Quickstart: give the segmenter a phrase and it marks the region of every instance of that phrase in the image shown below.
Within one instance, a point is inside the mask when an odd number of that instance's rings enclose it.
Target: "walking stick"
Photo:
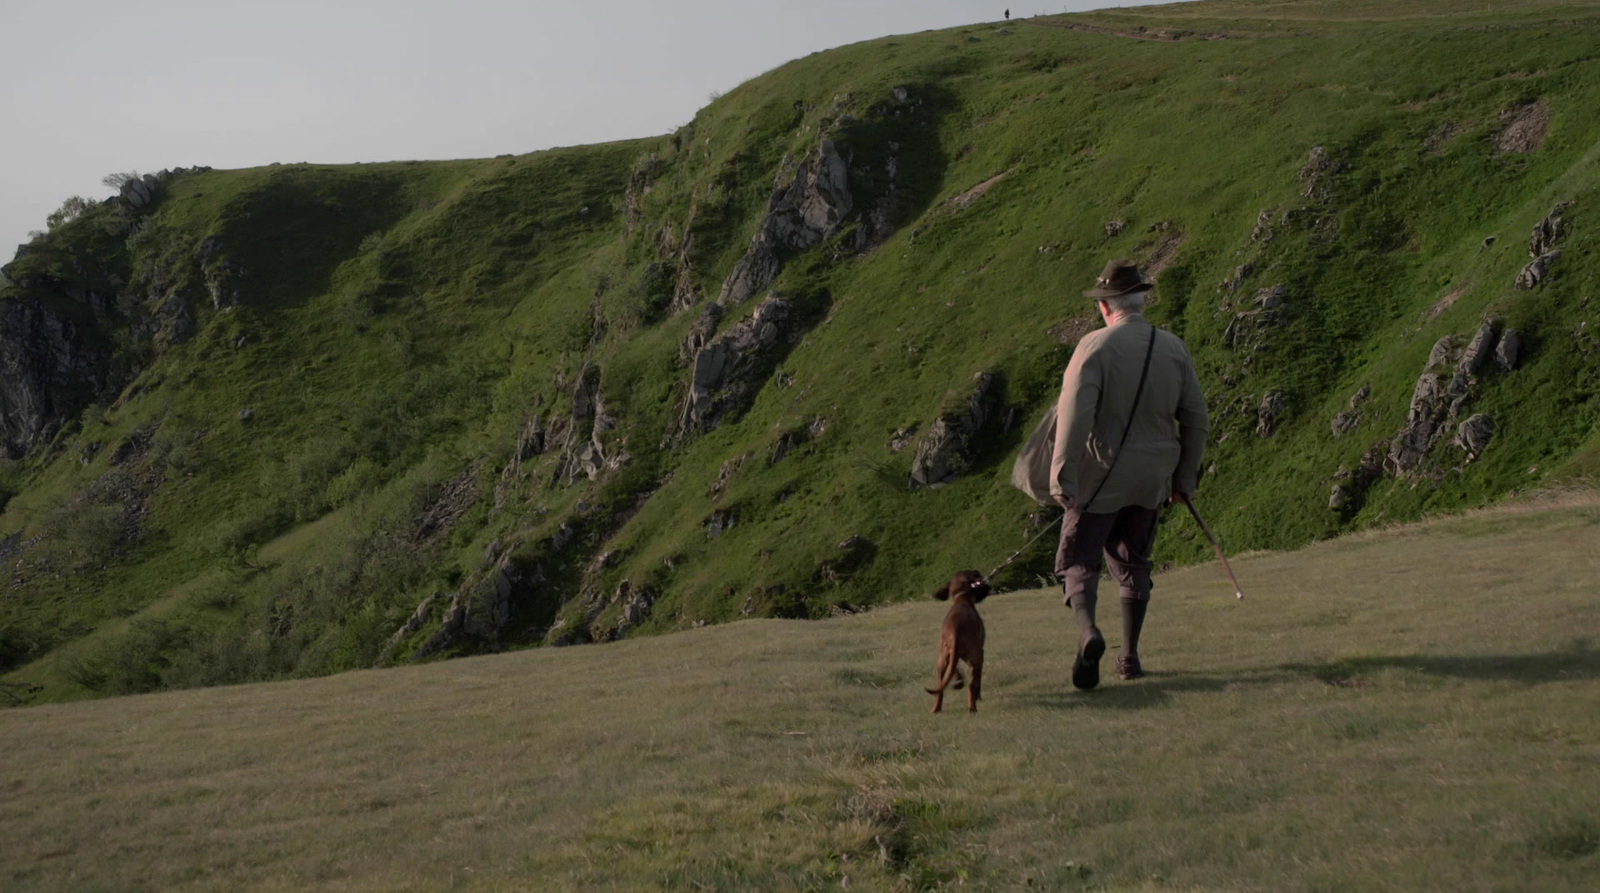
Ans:
[[[1211,545],[1215,553],[1221,562],[1236,591],[1236,599],[1242,600],[1244,596],[1234,573],[1220,545],[1198,512],[1191,498],[1185,493],[1181,498],[1187,507]]]

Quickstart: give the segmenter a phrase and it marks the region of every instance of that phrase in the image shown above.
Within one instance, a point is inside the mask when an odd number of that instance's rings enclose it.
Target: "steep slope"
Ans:
[[[1249,3],[1232,0],[1022,21],[871,41],[794,61],[727,93],[669,137],[471,162],[187,171],[149,179],[53,228],[7,267],[0,358],[17,370],[3,389],[0,544],[14,594],[0,608],[0,653],[20,700],[269,678],[540,642],[580,642],[751,616],[818,617],[920,593],[957,566],[991,567],[1051,519],[1006,486],[1009,458],[1049,398],[1091,311],[1078,294],[1109,256],[1134,256],[1159,277],[1152,317],[1190,342],[1216,419],[1201,507],[1233,548],[1283,548],[1381,521],[1470,506],[1552,479],[1600,470],[1600,344],[1590,329],[1600,158],[1600,4]],[[1163,533],[1162,560],[1183,563],[1208,553],[1182,520]],[[999,582],[1021,586],[1049,568],[1042,539]]]

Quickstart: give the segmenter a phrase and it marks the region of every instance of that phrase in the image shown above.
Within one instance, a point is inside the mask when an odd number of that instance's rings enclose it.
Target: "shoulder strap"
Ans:
[[[1146,357],[1125,428],[1106,474],[1089,499],[1082,504],[1080,511],[1086,511],[1111,477],[1131,430],[1146,381],[1153,356],[1153,350],[1158,328],[1152,325]]]

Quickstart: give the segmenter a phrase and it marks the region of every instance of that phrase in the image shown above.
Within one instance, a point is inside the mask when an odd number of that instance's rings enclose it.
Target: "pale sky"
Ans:
[[[101,178],[110,173],[203,165],[226,169],[285,162],[347,163],[409,159],[471,158],[663,134],[688,121],[712,95],[811,52],[883,36],[999,20],[1009,3],[1013,16],[1150,4],[1152,0],[815,0],[783,2],[720,0],[199,0],[0,0],[0,264],[69,196],[106,197]]]

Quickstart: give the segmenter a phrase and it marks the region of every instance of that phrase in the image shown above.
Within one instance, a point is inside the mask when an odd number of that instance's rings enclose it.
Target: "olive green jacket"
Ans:
[[[1097,492],[1091,505],[1076,505],[1082,512],[1109,513],[1128,506],[1155,508],[1166,502],[1174,489],[1192,493],[1197,485],[1209,425],[1207,410],[1192,359],[1180,337],[1158,329],[1150,354],[1149,373],[1130,429],[1128,425],[1153,328],[1139,313],[1122,316],[1114,324],[1086,335],[1078,344],[1066,370],[1058,403],[1050,483],[1051,494],[1085,500]],[[1125,427],[1129,431],[1119,459],[1115,455]]]

